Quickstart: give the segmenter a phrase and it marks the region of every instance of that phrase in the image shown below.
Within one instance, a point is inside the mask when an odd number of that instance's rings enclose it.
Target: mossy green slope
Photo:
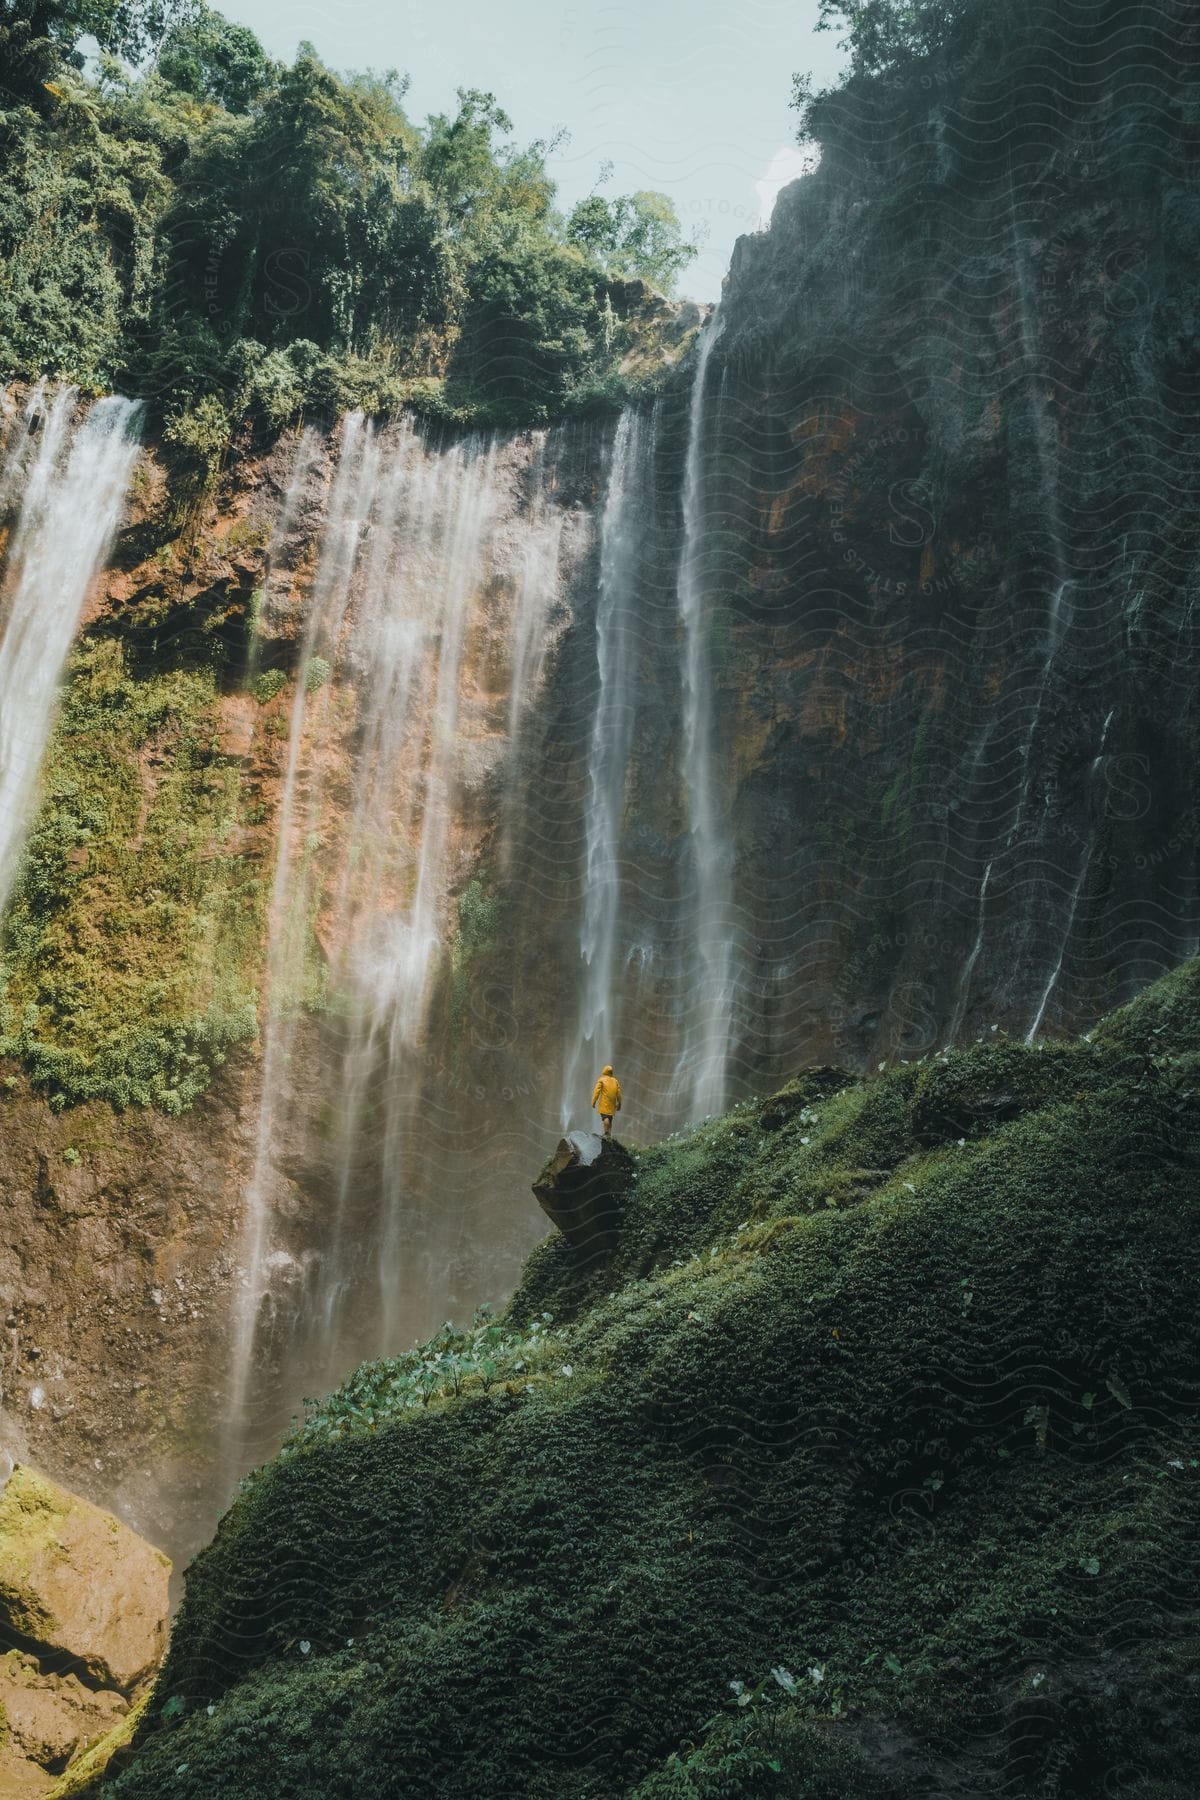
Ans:
[[[1031,1049],[995,1040],[835,1092],[829,1079],[640,1154],[637,1192],[614,1264],[583,1276],[560,1239],[539,1248],[505,1317],[364,1370],[309,1418],[277,1461],[252,1477],[189,1578],[168,1661],[132,1761],[103,1790],[115,1800],[313,1796],[596,1797],[1040,1794],[1191,1794],[1200,1656],[1198,1361],[1200,1322],[1194,1302],[1200,965],[1190,964],[1082,1042]]]
[[[181,1112],[203,1091],[229,1046],[257,1032],[256,982],[262,951],[264,896],[260,872],[235,851],[243,799],[237,762],[221,750],[213,669],[170,665],[131,673],[120,641],[91,636],[76,648],[43,780],[43,797],[4,922],[0,983],[0,1053],[18,1059],[55,1105],[96,1098]]]

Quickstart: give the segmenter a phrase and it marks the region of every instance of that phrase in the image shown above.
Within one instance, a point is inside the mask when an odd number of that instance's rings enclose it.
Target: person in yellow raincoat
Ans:
[[[605,1136],[611,1135],[614,1115],[621,1107],[621,1092],[620,1083],[614,1075],[612,1065],[606,1065],[595,1084],[592,1100],[592,1107],[598,1110],[603,1126]]]

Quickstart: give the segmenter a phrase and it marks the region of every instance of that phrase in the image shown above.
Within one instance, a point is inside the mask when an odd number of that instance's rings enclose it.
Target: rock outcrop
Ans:
[[[765,1130],[777,1130],[794,1118],[851,1083],[853,1077],[845,1070],[830,1065],[820,1065],[804,1070],[763,1102],[759,1114],[759,1123]]]
[[[562,1138],[533,1185],[533,1192],[543,1210],[583,1260],[601,1257],[612,1248],[619,1226],[625,1197],[633,1172],[633,1158],[617,1140],[591,1132],[575,1131]]]
[[[169,1559],[116,1519],[23,1465],[7,1463],[9,1472],[0,1491],[0,1644],[13,1646],[0,1656],[0,1791],[6,1796],[45,1796],[58,1778],[86,1753],[95,1764],[98,1743],[121,1728],[157,1668],[166,1647]]]

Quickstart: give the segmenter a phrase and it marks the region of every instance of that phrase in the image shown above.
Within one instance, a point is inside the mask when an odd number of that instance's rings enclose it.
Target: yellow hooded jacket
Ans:
[[[592,1107],[598,1109],[601,1116],[613,1116],[621,1107],[621,1085],[614,1075],[612,1065],[606,1065],[596,1082],[592,1099]]]

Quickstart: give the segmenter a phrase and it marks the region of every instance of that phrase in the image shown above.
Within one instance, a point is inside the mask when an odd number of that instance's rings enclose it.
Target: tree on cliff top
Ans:
[[[200,0],[199,5],[174,21],[161,43],[157,63],[158,73],[176,89],[201,100],[210,100],[234,113],[246,113],[270,80],[273,68],[252,30],[228,20]]]
[[[8,272],[0,298],[0,366],[32,377],[46,372],[98,390],[120,385],[147,397],[178,443],[213,439],[213,428],[249,409],[274,426],[304,409],[384,411],[413,398],[452,417],[540,421],[554,409],[608,396],[619,352],[606,299],[611,276],[640,273],[665,288],[689,256],[668,199],[647,192],[599,205],[573,229],[555,208],[547,141],[520,144],[494,94],[460,89],[457,108],[415,125],[402,106],[407,83],[392,74],[337,74],[305,43],[290,68],[271,62],[254,35],[199,0],[72,0],[54,12],[40,0],[0,0],[0,43],[18,47],[22,86],[0,134],[0,255]],[[109,53],[94,76],[82,75],[78,42],[90,30]]]
[[[678,275],[696,255],[696,244],[684,241],[675,205],[666,194],[644,190],[610,200],[594,192],[574,206],[567,225],[567,241],[585,249],[609,275],[643,277],[664,294],[671,295]]]
[[[0,59],[7,96],[43,109],[50,103],[46,86],[65,65],[78,69],[84,65],[78,46],[84,37],[93,36],[102,50],[137,63],[160,41],[172,23],[183,15],[185,0],[0,0]]]
[[[905,73],[931,56],[952,46],[964,32],[971,34],[1000,8],[986,0],[820,0],[817,31],[843,30],[838,46],[849,54],[849,65],[842,89],[876,77]],[[803,143],[820,135],[817,125],[824,107],[840,89],[834,87],[815,94],[809,73],[797,73],[793,78],[793,105],[800,114],[799,139]]]
[[[839,45],[850,52],[852,74],[872,75],[940,49],[968,12],[978,8],[979,0],[821,0],[817,30],[832,30],[841,25],[846,32]]]

